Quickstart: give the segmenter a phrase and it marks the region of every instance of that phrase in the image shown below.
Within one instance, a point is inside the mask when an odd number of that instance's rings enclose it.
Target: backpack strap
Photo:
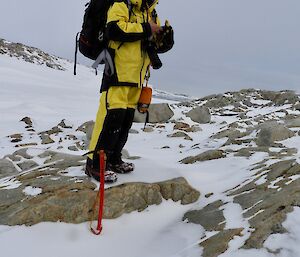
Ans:
[[[74,66],[74,75],[76,75],[77,60],[78,47],[79,43],[78,41],[80,40],[78,38],[80,33],[79,31],[76,35],[75,42],[75,51]]]

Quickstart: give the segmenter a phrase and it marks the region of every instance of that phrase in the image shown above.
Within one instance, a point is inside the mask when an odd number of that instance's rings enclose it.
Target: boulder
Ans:
[[[13,162],[10,161],[6,159],[0,159],[0,179],[5,177],[8,176],[12,176],[17,174],[18,172],[13,163]]]
[[[168,104],[166,103],[161,103],[159,104],[151,104],[149,108],[149,122],[152,123],[162,123],[166,122],[171,118],[173,117],[174,113],[170,108]],[[143,114],[139,113],[137,110],[135,111],[134,122],[143,123],[145,122],[146,118],[146,114]]]
[[[276,122],[266,122],[262,125],[260,126],[260,130],[257,135],[256,142],[258,146],[272,146],[272,144],[276,141],[281,141],[289,138],[294,136],[296,134],[295,133],[283,125]]]
[[[193,109],[186,114],[187,117],[191,118],[192,121],[202,124],[206,123],[210,123],[211,121],[211,115],[209,109],[206,107],[201,107],[201,106]]]

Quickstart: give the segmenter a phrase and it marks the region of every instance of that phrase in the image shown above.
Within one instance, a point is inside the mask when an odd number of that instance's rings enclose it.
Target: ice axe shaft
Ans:
[[[100,180],[100,184],[98,194],[96,200],[97,201],[99,195],[99,205],[98,214],[97,227],[98,228],[94,229],[91,224],[90,228],[93,234],[97,235],[101,235],[100,234],[103,228],[102,226],[102,222],[104,205],[104,190],[105,192],[104,183],[105,164],[106,160],[105,152],[102,150],[100,150],[99,155],[99,160],[100,164],[99,166]]]

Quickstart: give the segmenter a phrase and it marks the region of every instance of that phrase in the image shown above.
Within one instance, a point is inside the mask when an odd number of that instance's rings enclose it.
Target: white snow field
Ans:
[[[139,134],[130,134],[126,148],[132,156],[142,157],[134,162],[137,168],[131,175],[120,175],[117,184],[136,181],[155,182],[182,176],[195,188],[201,192],[201,197],[196,203],[184,206],[170,201],[164,201],[160,206],[151,206],[144,211],[126,214],[117,219],[103,221],[104,230],[100,236],[94,236],[89,230],[87,223],[77,225],[60,223],[41,223],[31,227],[21,226],[0,226],[0,256],[11,257],[23,256],[30,257],[77,257],[88,256],[123,257],[201,257],[202,249],[199,245],[203,237],[211,235],[199,225],[189,224],[182,220],[184,213],[191,209],[203,207],[214,200],[221,199],[228,203],[224,211],[226,222],[226,229],[244,227],[243,237],[235,237],[230,243],[229,249],[220,256],[225,257],[295,257],[300,256],[300,209],[296,208],[288,217],[284,225],[290,233],[286,234],[270,236],[264,246],[275,252],[282,248],[278,255],[264,250],[245,250],[239,249],[249,235],[247,231],[249,224],[241,215],[241,207],[233,202],[232,198],[227,197],[224,192],[240,184],[256,172],[251,170],[251,165],[264,159],[265,153],[257,153],[248,158],[229,156],[221,159],[189,165],[180,164],[179,160],[206,150],[220,148],[225,139],[213,140],[208,137],[220,130],[223,121],[232,122],[237,117],[223,116],[212,116],[212,123],[201,125],[202,131],[192,134],[193,141],[167,137],[173,130],[173,124],[165,124],[166,128],[148,133],[142,131],[143,124],[134,124],[133,127]],[[60,61],[67,71],[59,71],[43,66],[29,63],[0,54],[0,158],[12,151],[11,146],[5,143],[5,136],[25,130],[19,120],[26,116],[31,117],[37,130],[44,130],[52,127],[63,119],[76,126],[95,118],[98,105],[101,76],[95,76],[94,71],[86,67],[78,65],[78,76],[72,74],[72,62]],[[170,94],[168,98],[165,93],[159,98],[160,93],[156,93],[155,102],[175,102],[182,98]],[[274,110],[261,108],[253,111],[249,116],[259,113],[274,112]],[[41,193],[38,188],[28,188],[24,193],[32,195]],[[174,108],[175,117],[179,117],[184,108]],[[286,143],[300,149],[299,144],[290,140]],[[183,122],[196,124],[185,116]],[[209,199],[203,196],[209,193],[214,193]],[[36,151],[43,150],[38,145]],[[184,148],[178,148],[181,143]],[[62,150],[68,152],[67,147]]]

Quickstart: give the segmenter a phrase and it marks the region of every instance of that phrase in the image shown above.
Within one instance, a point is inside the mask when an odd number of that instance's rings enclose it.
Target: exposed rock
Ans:
[[[44,52],[39,49],[32,47],[26,46],[22,44],[9,42],[3,39],[0,39],[0,54],[4,54],[6,55],[15,57],[23,60],[30,63],[36,63],[41,65],[43,64],[47,66],[48,67],[59,70],[65,70],[59,63],[59,58],[56,57],[48,54]]]
[[[74,155],[62,153],[51,151],[46,151],[43,153],[38,155],[38,157],[42,158],[46,158],[44,164],[52,163],[56,163],[54,164],[56,168],[63,170],[69,167],[73,167],[80,166],[84,163],[81,162],[85,161],[86,157],[79,155]]]
[[[300,103],[298,103],[294,105],[295,110],[300,111]]]
[[[33,124],[31,118],[29,117],[25,117],[23,118],[19,121],[23,121],[27,126],[32,127]]]
[[[189,124],[182,122],[175,122],[175,124],[173,128],[175,130],[181,130],[185,132],[195,132],[202,131],[202,129],[198,126],[194,125],[190,126]]]
[[[18,165],[22,171],[26,171],[36,167],[39,165],[37,163],[31,160],[27,161],[25,161],[21,163],[18,163]]]
[[[35,142],[31,142],[33,143],[29,143],[19,144],[15,146],[16,148],[21,147],[26,147],[35,146],[39,145]]]
[[[287,128],[283,125],[275,122],[265,122],[261,127],[260,131],[258,133],[257,137],[256,142],[258,146],[270,146],[276,141],[281,141],[289,138],[293,136],[294,136],[295,133]]]
[[[281,224],[286,218],[286,214],[292,211],[294,205],[299,205],[300,194],[299,190],[300,184],[300,179],[296,180],[292,177],[300,173],[300,165],[293,160],[288,160],[286,161],[280,161],[268,167],[262,168],[256,175],[256,180],[250,182],[242,187],[235,190],[229,194],[234,197],[234,202],[239,204],[242,208],[244,210],[243,215],[248,221],[253,231],[243,247],[246,248],[261,248],[268,236],[274,233],[281,233],[285,231]],[[256,185],[255,181],[259,180],[263,175],[265,179],[263,183]],[[258,174],[262,174],[261,177],[257,177]],[[268,171],[266,175],[264,173]]]
[[[41,135],[46,134],[48,135],[57,134],[63,131],[57,126],[53,127],[52,129],[45,131],[40,132],[39,134]]]
[[[0,159],[0,179],[5,177],[8,176],[12,176],[17,174],[18,172],[13,163],[10,161],[6,159]]]
[[[14,134],[7,137],[11,138],[11,142],[14,143],[16,143],[22,141],[23,138],[21,134]]]
[[[94,190],[96,186],[86,176],[80,177],[68,177],[62,176],[59,168],[55,165],[51,165],[46,168],[39,168],[34,171],[16,177],[15,179],[21,182],[20,187],[13,189],[0,189],[0,224],[7,225],[32,225],[41,222],[51,221],[53,222],[60,221],[70,223],[79,223],[88,221],[97,218],[97,209],[93,212],[92,207],[98,193]],[[109,188],[105,190],[104,218],[110,219],[118,217],[125,213],[144,210],[150,205],[161,203],[163,198],[181,202],[181,204],[188,204],[198,200],[200,193],[189,186],[187,182],[183,177],[158,183],[129,183]],[[24,195],[23,191],[26,186],[30,186],[41,189],[42,193],[32,196]]]
[[[174,114],[167,103],[162,103],[160,104],[151,104],[149,108],[149,122],[152,123],[163,123],[168,121]],[[137,110],[135,111],[134,122],[143,123],[146,121],[146,114],[143,114],[139,113]]]
[[[243,137],[247,136],[252,133],[251,132],[252,129],[248,128],[247,132],[241,132],[241,131],[237,129],[230,128],[228,129],[222,130],[212,136],[212,138],[217,139],[225,138],[226,137],[231,140],[232,140]]]
[[[224,151],[222,150],[208,150],[198,155],[185,158],[183,160],[179,161],[184,164],[192,164],[198,161],[205,161],[212,160],[216,159],[223,158],[226,156]]]
[[[260,92],[263,98],[271,101],[276,105],[291,104],[295,104],[298,100],[299,102],[299,97],[296,95],[294,91],[288,91],[290,90],[277,92],[273,91],[265,91],[263,90]]]
[[[241,232],[243,231],[243,228],[238,228],[234,229],[231,229],[223,230],[202,242],[199,244],[204,248],[203,250],[202,257],[216,257],[223,253],[228,249],[229,243],[234,237],[235,236],[241,236]]]
[[[14,156],[20,156],[26,159],[31,159],[34,157],[32,156],[27,153],[28,149],[29,148],[24,148],[19,150],[18,150],[13,153]]]
[[[179,132],[176,132],[172,134],[168,135],[168,137],[182,137],[186,140],[192,140],[190,141],[194,140],[187,134],[181,131],[177,131]]]
[[[74,145],[70,146],[67,148],[72,151],[78,151],[78,148]]]
[[[213,195],[215,194],[213,193],[209,193],[205,195],[205,198],[208,198],[212,196]]]
[[[42,141],[41,144],[50,144],[56,142],[47,134],[41,134],[40,137]]]
[[[170,180],[158,183],[160,187],[160,191],[162,195],[163,198],[167,200],[171,199],[176,202],[180,200],[182,205],[183,203],[183,205],[192,203],[198,200],[200,196],[200,193],[196,190],[191,187],[183,177],[179,177],[181,178],[177,178]]]
[[[191,118],[192,121],[202,124],[211,122],[211,115],[209,109],[206,107],[201,107],[201,106],[193,109],[186,114],[186,116]]]
[[[70,129],[73,127],[70,125],[66,125],[65,120],[64,118],[62,121],[61,119],[61,122],[57,125],[59,126],[66,129]]]
[[[86,122],[79,126],[76,130],[76,131],[80,131],[86,134],[87,140],[89,142],[90,142],[92,135],[93,130],[95,122],[91,120],[91,121]]]
[[[285,124],[287,128],[291,128],[300,127],[300,118],[293,118],[295,119],[291,119],[285,120]]]
[[[147,133],[153,132],[154,130],[154,128],[149,126],[148,126],[144,128],[143,127],[143,131]]]
[[[224,203],[220,200],[215,202],[214,202],[204,207],[203,209],[199,210],[193,210],[188,212],[184,215],[183,220],[187,220],[189,223],[198,224],[199,224],[204,227],[205,230],[212,231],[223,230],[225,227],[225,218],[223,214],[223,212],[220,208]]]

